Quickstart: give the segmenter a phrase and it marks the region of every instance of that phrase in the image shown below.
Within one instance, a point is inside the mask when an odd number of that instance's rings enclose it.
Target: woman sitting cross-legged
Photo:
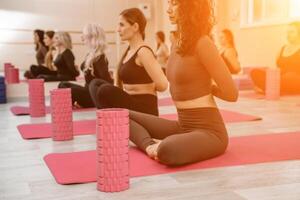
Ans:
[[[85,44],[89,49],[89,51],[84,61],[81,65],[81,70],[83,71],[85,79],[85,85],[83,86],[68,82],[61,82],[58,87],[61,88],[71,88],[72,100],[74,106],[79,107],[94,107],[94,104],[90,95],[89,90],[89,85],[91,81],[97,78],[102,79],[106,81],[112,85],[113,81],[109,73],[108,68],[108,61],[106,56],[105,51],[107,47],[106,39],[104,30],[97,24],[87,24],[83,30],[82,39]]]

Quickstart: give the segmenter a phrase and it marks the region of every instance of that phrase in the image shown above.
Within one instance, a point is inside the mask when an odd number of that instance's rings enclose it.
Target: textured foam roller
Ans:
[[[129,188],[129,165],[128,161],[129,157],[129,148],[128,144],[129,140],[129,123],[128,110],[124,109],[103,109],[97,111],[97,177],[97,189],[104,192],[119,192],[125,190]]]
[[[28,88],[29,94],[29,108],[30,116],[33,117],[42,117],[46,115],[45,99],[44,92],[44,80],[42,79],[31,79],[33,80],[28,80],[29,90]]]
[[[9,70],[10,68],[14,68],[14,66],[10,63],[5,63],[4,66],[4,71],[5,79],[7,83],[10,83],[9,76]]]
[[[272,69],[268,69],[267,71],[266,80],[266,93],[265,93],[267,101],[268,100],[276,100],[280,98],[280,70],[276,68]]]
[[[68,87],[67,89],[55,89],[50,92],[51,115],[52,125],[52,139],[55,141],[73,140],[73,127],[72,108],[71,91]]]
[[[17,68],[9,68],[8,71],[8,75],[9,83],[18,83],[20,82],[19,77],[19,69]]]

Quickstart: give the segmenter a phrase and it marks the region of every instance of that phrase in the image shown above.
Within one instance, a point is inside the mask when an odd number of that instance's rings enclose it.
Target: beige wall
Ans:
[[[77,31],[70,33],[75,44],[73,50],[76,57],[76,63],[80,65],[86,53],[85,47],[81,44],[80,37],[80,32],[85,24],[92,22],[96,22],[102,25],[104,29],[109,31],[116,30],[116,26],[118,21],[118,16],[121,10],[130,7],[136,7],[140,3],[150,3],[152,12],[152,17],[148,22],[148,26],[146,32],[147,41],[154,48],[154,32],[163,27],[163,20],[160,19],[160,11],[162,7],[161,0],[0,0],[0,16],[1,20],[0,27],[0,66],[4,62],[11,62],[21,69],[25,69],[35,62],[35,56],[34,47],[32,43],[32,34],[31,30],[38,28],[48,30],[58,30]],[[114,66],[117,62],[117,58],[116,45],[111,45],[108,54],[111,66]],[[108,42],[116,42],[116,34],[107,34]],[[154,7],[158,7],[155,11]]]
[[[12,29],[27,29],[31,30],[35,28],[61,30],[80,31],[87,22],[97,22],[101,24],[105,30],[115,30],[117,23],[120,11],[128,7],[136,7],[139,3],[144,2],[151,4],[152,16],[148,23],[146,34],[147,41],[154,49],[155,45],[154,35],[157,30],[164,30],[167,35],[167,42],[169,43],[168,34],[171,29],[166,12],[167,8],[167,0],[0,0],[0,16],[1,20],[0,27],[0,66],[4,62],[10,61],[20,68],[26,69],[30,64],[35,63],[34,47],[32,43],[32,31],[8,31],[7,28]],[[283,25],[247,28],[240,28],[240,0],[217,0],[217,29],[228,28],[232,29],[235,35],[236,43],[242,66],[275,66],[275,59],[277,54],[281,47],[285,42],[285,31],[286,27]],[[80,34],[76,33],[72,33],[73,42],[75,43],[74,48],[77,64],[80,64],[86,52],[85,47],[80,44]],[[117,56],[116,45],[110,45],[110,50],[108,54],[111,66],[114,66],[117,61]],[[116,34],[108,34],[108,41],[116,42]]]
[[[244,66],[263,66],[276,67],[276,57],[282,46],[285,42],[285,37],[286,25],[265,26],[248,28],[240,28],[240,15],[241,11],[240,8],[241,0],[223,0],[219,2],[219,10],[218,15],[219,25],[218,29],[226,28],[230,28],[234,32],[236,44],[238,50],[241,63]]]
[[[221,30],[224,28],[230,28],[233,32],[235,36],[236,45],[238,50],[240,61],[243,66],[268,66],[272,67],[276,66],[276,57],[282,46],[285,42],[285,35],[286,25],[269,26],[248,28],[241,29],[240,26],[240,0],[215,0],[216,6],[216,17],[217,23],[216,30]],[[169,32],[171,28],[169,25],[168,18],[166,14],[167,5],[167,1],[163,1],[164,11],[163,15],[163,19],[165,24],[165,33]]]

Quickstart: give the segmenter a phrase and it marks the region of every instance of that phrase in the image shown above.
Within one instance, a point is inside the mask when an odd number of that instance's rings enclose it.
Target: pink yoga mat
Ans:
[[[26,124],[20,125],[17,127],[23,139],[31,139],[50,138],[52,134],[51,129],[51,123],[42,123],[38,124]],[[96,132],[96,121],[94,120],[86,120],[82,121],[74,121],[73,123],[74,131],[74,135],[82,135],[95,134]],[[259,117],[244,114],[230,111],[222,110],[221,109],[221,113],[223,117],[225,123],[229,123],[240,122],[248,121],[261,120],[261,118]],[[177,118],[177,114],[165,114],[160,117],[171,120],[176,120]]]
[[[29,115],[29,107],[27,106],[12,106],[10,109],[13,114],[17,116],[25,115]],[[96,110],[95,108],[73,108],[73,112],[84,112]],[[50,106],[46,106],[46,113],[49,114],[50,114],[51,110]]]
[[[256,99],[265,99],[265,96],[262,94],[257,93],[253,91],[252,92],[242,93],[239,94],[239,97],[243,98]]]
[[[169,97],[164,98],[158,99],[158,106],[167,106],[174,105],[173,100]]]
[[[143,153],[135,148],[130,148],[129,159],[130,168],[129,173],[131,177],[145,176],[177,172],[182,171],[200,169],[221,167],[242,165],[269,162],[300,159],[300,147],[299,143],[300,139],[300,135],[299,131],[294,133],[287,133],[267,135],[263,135],[247,136],[230,138],[230,144],[225,154],[215,158],[197,163],[181,167],[175,167],[171,168],[161,164],[151,159]],[[46,155],[44,159],[46,163],[57,183],[62,184],[69,184],[95,182],[96,180],[96,151],[83,151],[85,152],[62,153],[54,153]]]
[[[39,124],[25,124],[17,126],[17,128],[21,135],[23,139],[34,139],[47,138],[51,138],[52,136],[52,127],[51,123],[43,123]],[[73,124],[73,134],[76,135],[86,135],[95,134],[96,126],[96,121],[94,120],[85,120],[81,121],[74,121]]]

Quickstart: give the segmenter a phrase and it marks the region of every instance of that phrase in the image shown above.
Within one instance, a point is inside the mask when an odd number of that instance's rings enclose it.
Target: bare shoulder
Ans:
[[[146,56],[153,55],[153,50],[148,46],[143,46],[143,48],[142,46],[138,52],[137,51],[138,56],[142,56],[140,57]]]
[[[201,49],[211,46],[215,46],[215,45],[213,41],[209,36],[205,35],[205,36],[200,37],[197,42],[197,46],[200,50]]]
[[[201,57],[212,56],[216,55],[217,53],[219,56],[219,51],[218,51],[216,46],[213,41],[209,36],[202,36],[202,37],[198,39],[196,49],[197,54]]]

